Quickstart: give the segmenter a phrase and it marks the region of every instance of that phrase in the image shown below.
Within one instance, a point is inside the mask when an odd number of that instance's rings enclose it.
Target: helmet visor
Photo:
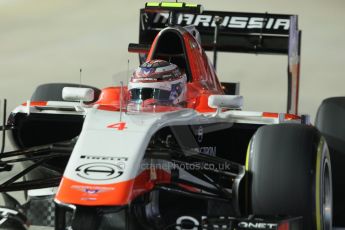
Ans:
[[[170,96],[171,92],[170,91],[154,88],[137,88],[129,90],[130,94],[130,101],[133,102],[142,102],[149,99],[153,99],[158,102],[168,102],[172,100],[170,100]]]

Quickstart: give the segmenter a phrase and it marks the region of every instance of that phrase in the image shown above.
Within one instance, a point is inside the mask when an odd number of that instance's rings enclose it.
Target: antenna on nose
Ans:
[[[82,68],[80,68],[79,81],[79,87],[81,87],[82,83]]]

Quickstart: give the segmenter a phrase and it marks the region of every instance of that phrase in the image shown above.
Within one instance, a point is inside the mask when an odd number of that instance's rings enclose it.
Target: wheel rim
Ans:
[[[322,198],[321,196],[322,202],[322,212],[323,226],[323,230],[331,230],[332,228],[332,187],[331,174],[328,160],[326,160],[325,162],[324,160],[323,170],[324,174],[322,180]]]

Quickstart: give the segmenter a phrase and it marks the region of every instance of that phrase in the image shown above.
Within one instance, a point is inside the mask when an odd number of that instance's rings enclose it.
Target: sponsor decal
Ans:
[[[95,162],[93,163],[88,163],[78,166],[75,170],[77,175],[82,178],[90,180],[109,180],[117,178],[121,176],[124,172],[125,166],[124,162],[113,163],[101,162]]]
[[[210,217],[206,216],[201,216],[201,218],[191,217],[193,216],[182,216],[177,218],[176,223],[176,228],[181,230],[186,229],[198,230],[199,229],[209,229],[212,225],[212,229],[253,229],[251,230],[259,229],[268,230],[273,229],[277,229],[278,225],[275,223],[263,222],[256,220],[250,221],[246,221],[236,220],[236,218],[227,216]],[[236,226],[237,224],[237,228],[233,228]]]
[[[238,227],[240,228],[249,229],[275,229],[277,228],[277,224],[273,223],[265,223],[255,222],[257,223],[253,222],[247,222],[241,221],[243,222],[238,223]]]
[[[96,186],[86,186],[78,185],[74,185],[70,187],[76,190],[81,191],[85,193],[93,195],[93,194],[97,194],[107,192],[113,191],[115,189],[110,187]]]
[[[93,201],[96,201],[98,199],[94,197],[83,197],[79,200]]]
[[[192,151],[198,152],[198,153],[211,156],[216,156],[216,146],[210,146],[208,147],[203,147],[193,148]]]
[[[223,18],[221,25],[223,27],[239,29],[256,29],[279,30],[283,30],[288,31],[290,27],[290,20],[285,18],[269,17],[245,16],[222,16]],[[201,14],[203,15],[185,14],[180,14],[178,18],[177,24],[189,25],[193,25],[199,27],[216,27],[215,18],[218,15],[209,15]],[[153,20],[153,24],[163,25],[167,23],[169,18],[169,13],[155,13]]]
[[[180,216],[176,221],[176,229],[179,230],[183,230],[187,228],[185,228],[180,227],[186,224],[189,227],[188,230],[196,230],[200,229],[199,226],[199,222],[196,218],[189,216]]]
[[[90,160],[96,160],[113,161],[126,161],[129,159],[126,157],[119,157],[105,156],[89,155],[81,155],[80,157],[81,159]]]

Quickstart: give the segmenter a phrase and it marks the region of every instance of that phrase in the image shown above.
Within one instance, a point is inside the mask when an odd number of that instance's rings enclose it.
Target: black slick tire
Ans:
[[[250,209],[251,213],[255,215],[265,215],[274,216],[279,215],[295,217],[299,216],[303,217],[303,230],[332,230],[332,179],[330,158],[326,142],[319,132],[314,127],[297,124],[279,124],[274,125],[264,126],[258,129],[251,141],[247,154],[246,167],[249,177],[248,189]]]

